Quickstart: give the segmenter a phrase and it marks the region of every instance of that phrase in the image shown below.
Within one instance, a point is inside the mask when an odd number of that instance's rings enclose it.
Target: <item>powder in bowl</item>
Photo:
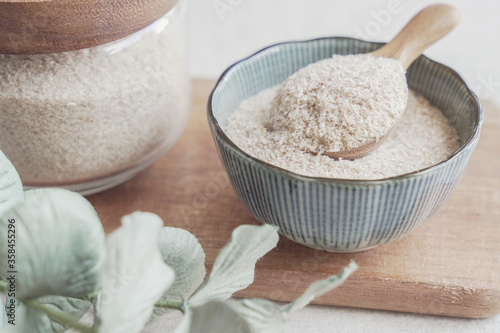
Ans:
[[[278,89],[272,102],[274,111],[271,113],[268,127],[288,134],[289,145],[305,151],[324,153],[355,149],[369,142],[377,142],[393,128],[406,108],[408,92],[405,71],[400,61],[391,58],[375,57],[368,54],[357,54],[353,55],[336,55],[309,65],[292,74]]]
[[[446,159],[459,148],[459,141],[455,130],[439,110],[431,105],[422,95],[410,90],[406,111],[391,135],[377,149],[367,156],[354,160],[335,160],[322,154],[314,155],[305,152],[294,144],[289,142],[290,136],[286,131],[276,130],[272,131],[267,127],[269,118],[273,111],[273,99],[279,87],[275,87],[263,91],[243,101],[233,112],[224,127],[224,131],[231,140],[244,151],[254,157],[274,165],[301,175],[316,177],[347,179],[363,179],[367,180],[380,179],[401,175],[422,169],[436,164]]]

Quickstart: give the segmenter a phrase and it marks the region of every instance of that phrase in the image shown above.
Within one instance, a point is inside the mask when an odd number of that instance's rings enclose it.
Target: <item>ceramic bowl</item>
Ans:
[[[424,56],[419,57],[407,71],[409,87],[422,94],[434,105],[440,109],[456,129],[461,143],[461,148],[446,160],[436,165],[414,172],[395,177],[378,180],[351,180],[307,177],[290,172],[250,156],[235,145],[225,134],[223,129],[230,114],[245,99],[265,89],[281,83],[291,74],[310,63],[338,54],[365,53],[378,48],[383,44],[342,37],[334,37],[304,41],[282,43],[268,47],[229,67],[221,76],[209,98],[208,105],[208,119],[221,160],[226,169],[234,189],[243,203],[258,221],[279,227],[280,233],[289,239],[309,247],[336,252],[347,252],[364,250],[399,240],[438,212],[453,191],[478,141],[483,117],[481,105],[477,98],[455,71]]]

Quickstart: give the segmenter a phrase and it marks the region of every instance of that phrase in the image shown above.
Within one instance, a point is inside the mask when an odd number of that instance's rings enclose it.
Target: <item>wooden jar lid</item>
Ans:
[[[167,13],[180,0],[0,0],[0,53],[7,54],[27,54],[56,53],[81,49],[104,44],[127,36],[149,25]]]

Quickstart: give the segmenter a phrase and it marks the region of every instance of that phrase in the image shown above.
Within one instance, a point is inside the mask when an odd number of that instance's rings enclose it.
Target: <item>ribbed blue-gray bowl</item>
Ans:
[[[240,199],[258,221],[279,227],[280,233],[289,239],[309,247],[336,252],[359,251],[396,241],[407,235],[419,225],[433,216],[443,206],[455,187],[478,141],[483,117],[481,105],[477,98],[455,71],[424,56],[419,57],[407,71],[409,87],[424,95],[432,104],[440,109],[456,129],[461,141],[461,148],[445,161],[425,169],[399,176],[378,180],[354,180],[319,178],[302,176],[264,162],[249,155],[236,146],[225,134],[223,129],[230,114],[245,99],[265,89],[281,83],[291,74],[310,63],[338,54],[364,53],[379,48],[383,44],[342,37],[333,37],[304,41],[282,43],[268,47],[229,67],[221,76],[209,98],[208,105],[208,119],[219,154],[234,188]]]

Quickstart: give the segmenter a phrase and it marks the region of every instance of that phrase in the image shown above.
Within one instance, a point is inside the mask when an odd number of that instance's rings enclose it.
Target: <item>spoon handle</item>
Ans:
[[[392,41],[388,43],[379,49],[371,53],[372,55],[392,58],[400,60],[406,70],[414,60],[428,47],[449,33],[460,21],[461,15],[458,9],[449,5],[437,4],[425,8],[417,14],[411,20]]]

